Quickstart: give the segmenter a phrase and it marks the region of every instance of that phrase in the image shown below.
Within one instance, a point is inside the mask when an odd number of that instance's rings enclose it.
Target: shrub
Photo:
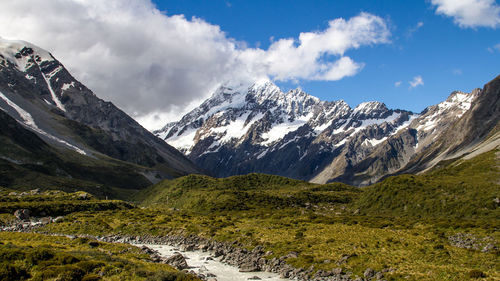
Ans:
[[[2,247],[4,248],[0,248],[0,261],[6,262],[9,261],[20,260],[24,259],[25,255],[21,250],[14,249],[10,249],[6,247]]]
[[[482,278],[486,277],[486,274],[483,272],[479,270],[473,269],[475,270],[471,270],[468,274],[468,277],[471,278]]]
[[[54,253],[51,251],[47,249],[43,248],[39,249],[36,249],[28,254],[26,258],[27,262],[32,265],[36,265],[43,261],[46,261],[51,259],[54,257]]]
[[[45,280],[55,278],[60,281],[79,281],[85,276],[85,272],[81,269],[73,265],[65,265],[61,266],[50,266],[43,269],[43,271],[38,274],[32,279],[35,281],[41,280]]]
[[[29,279],[30,275],[25,269],[6,263],[1,263],[0,266],[0,281],[24,280]]]
[[[82,261],[75,264],[75,265],[83,270],[87,273],[91,273],[94,269],[99,268],[104,266],[106,265],[102,262],[94,261]]]

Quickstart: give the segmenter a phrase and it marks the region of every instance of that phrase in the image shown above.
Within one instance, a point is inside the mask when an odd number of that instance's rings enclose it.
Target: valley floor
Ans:
[[[6,189],[0,190],[0,225],[19,224],[20,214],[13,216],[14,211],[22,209],[30,210],[32,217],[62,217],[36,228],[36,232],[52,234],[129,237],[146,237],[179,243],[191,248],[207,247],[228,262],[254,269],[271,269],[282,275],[323,280],[354,280],[359,277],[365,280],[466,280],[472,278],[487,280],[500,280],[500,234],[498,168],[496,150],[470,160],[447,163],[425,175],[403,175],[387,179],[380,183],[362,190],[341,184],[317,185],[274,176],[256,174],[220,179],[194,175],[160,183],[135,197],[140,206],[117,200],[100,200],[85,192],[71,193],[47,191],[20,192]],[[124,244],[111,244],[78,239],[72,239],[29,233],[12,233],[0,232],[1,277],[7,280],[16,280],[8,276],[25,277],[30,280],[55,279],[69,272],[76,274],[74,280],[189,280],[194,277],[181,273],[171,273],[175,270],[167,265],[154,263],[137,248]],[[241,255],[247,255],[246,264],[238,264]]]

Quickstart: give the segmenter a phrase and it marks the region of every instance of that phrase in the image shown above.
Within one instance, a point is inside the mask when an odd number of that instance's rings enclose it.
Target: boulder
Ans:
[[[374,277],[376,272],[372,269],[371,268],[367,268],[364,273],[364,277],[366,278],[370,278]]]
[[[259,269],[255,264],[251,263],[245,263],[240,266],[239,272],[254,272],[259,271]]]
[[[27,209],[19,209],[15,211],[14,214],[15,215],[17,219],[22,220],[29,220],[30,218],[30,211]]]
[[[186,269],[189,267],[184,256],[183,255],[179,253],[175,253],[175,254],[165,259],[164,260],[163,262],[172,266],[180,270],[185,269]]]

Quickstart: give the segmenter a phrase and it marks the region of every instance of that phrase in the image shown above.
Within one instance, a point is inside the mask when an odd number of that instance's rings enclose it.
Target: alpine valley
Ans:
[[[245,86],[222,85],[209,99],[179,120],[152,134],[110,102],[104,101],[72,76],[62,64],[48,52],[28,42],[0,39],[0,280],[125,280],[170,281],[297,280],[332,281],[403,280],[500,280],[500,76],[471,93],[453,92],[446,100],[419,113],[388,108],[381,102],[366,102],[352,108],[343,101],[322,101],[298,89],[284,93],[270,81],[264,80]]]

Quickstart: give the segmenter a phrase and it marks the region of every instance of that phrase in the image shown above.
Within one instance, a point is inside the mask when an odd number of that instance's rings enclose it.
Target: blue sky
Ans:
[[[105,0],[57,0],[51,1],[17,0],[13,1],[0,1],[0,38],[26,40],[49,51],[68,68],[71,73],[101,98],[111,101],[149,129],[159,129],[169,122],[175,121],[209,97],[217,87],[224,83],[248,84],[263,78],[270,78],[284,90],[300,87],[310,94],[325,100],[344,100],[353,106],[365,101],[382,101],[390,108],[399,108],[419,112],[428,106],[441,102],[454,90],[469,91],[482,86],[500,73],[500,0],[435,0],[389,1],[380,0],[352,1],[217,0]]]
[[[500,74],[500,49],[493,47],[500,43],[500,33],[498,29],[487,27],[461,27],[454,23],[451,17],[436,14],[436,8],[428,1],[287,1],[281,0],[267,1],[263,0],[245,1],[157,1],[157,7],[168,14],[184,14],[186,18],[197,17],[219,26],[229,37],[245,42],[252,47],[268,48],[272,38],[297,38],[299,33],[325,29],[328,25],[328,21],[339,17],[348,18],[355,16],[361,12],[366,12],[380,16],[387,21],[391,32],[390,43],[363,47],[347,51],[346,55],[352,56],[356,61],[365,63],[359,74],[336,81],[313,81],[277,82],[279,86],[286,90],[300,86],[307,92],[322,99],[331,100],[343,99],[352,106],[364,101],[373,100],[384,101],[390,108],[401,108],[419,112],[427,106],[443,101],[453,90],[469,91],[482,85]],[[415,76],[421,76],[424,84],[411,88],[409,83]],[[398,86],[394,84],[398,82],[402,83]]]

